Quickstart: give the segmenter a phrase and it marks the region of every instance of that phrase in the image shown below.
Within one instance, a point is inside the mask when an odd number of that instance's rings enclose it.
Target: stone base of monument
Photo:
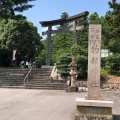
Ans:
[[[75,120],[113,120],[112,111],[113,103],[112,101],[102,100],[85,100],[85,98],[76,98],[75,103],[76,101],[76,109]]]
[[[66,88],[66,92],[76,92],[76,90],[77,92],[76,87],[72,86],[67,86]]]

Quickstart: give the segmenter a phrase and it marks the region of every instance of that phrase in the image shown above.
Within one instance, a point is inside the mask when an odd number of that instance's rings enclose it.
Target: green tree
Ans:
[[[61,18],[64,19],[65,19],[69,16],[67,12],[63,12],[61,15]]]
[[[70,51],[71,45],[72,47],[72,40],[73,42],[72,38],[73,40],[72,33],[73,32],[61,32],[63,33],[59,33],[52,36],[52,53],[51,64],[54,64],[57,60],[59,56],[63,53],[69,53]],[[65,12],[61,14],[61,18],[64,19],[64,18],[69,16],[68,13]],[[64,28],[68,28],[71,26],[67,23],[63,25]],[[60,29],[60,27],[57,27],[57,29]]]
[[[87,67],[88,59],[87,55],[88,57],[87,49],[84,48],[84,47],[77,45],[73,45],[71,48],[71,52],[73,56],[75,56],[77,64],[78,64],[78,78],[86,78],[87,74]]]
[[[70,52],[70,49],[72,45],[72,33],[68,32],[64,33],[61,33],[57,34],[52,37],[52,64],[56,62],[58,57],[63,53]]]
[[[102,34],[101,47],[103,49],[108,49],[109,41],[110,38],[109,33],[109,29],[108,22],[105,18],[104,16],[99,17],[98,13],[94,12],[94,13],[90,15],[88,19],[89,19],[89,24],[101,24],[102,26]],[[105,13],[108,14],[110,13]]]
[[[116,0],[112,0],[112,1],[108,3],[111,9],[112,7],[112,10],[107,13],[105,17],[108,23],[109,29],[109,36],[110,36],[108,48],[113,52],[116,53],[120,53],[120,33],[119,35],[120,31],[120,26],[119,28],[120,24],[120,21],[119,23],[120,19],[120,3],[117,3]]]
[[[110,49],[108,48],[110,36],[109,35],[109,28],[108,23],[104,16],[103,16],[101,17],[100,18],[100,23],[102,26],[102,34],[101,47],[103,49]]]
[[[45,49],[43,49],[36,58],[37,67],[41,67],[41,66],[46,64],[46,53]]]
[[[41,41],[40,42],[41,38],[40,36],[37,32],[37,27],[34,26],[33,23],[27,21],[26,19],[22,18],[21,19],[15,20],[11,19],[5,20],[1,20],[0,23],[0,46],[1,50],[8,50],[6,51],[10,52],[14,49],[18,50],[17,51],[17,55],[22,57],[27,56],[30,58],[36,57],[35,56],[37,52],[37,51],[41,51],[41,50],[43,47]]]
[[[33,5],[28,4],[29,2],[34,1],[36,0],[0,0],[0,18],[5,18],[14,17],[15,16],[15,12],[23,12],[24,10],[28,10],[28,9],[33,7]]]
[[[99,16],[97,12],[95,12],[89,16],[89,24],[100,24],[100,21]]]
[[[77,35],[78,45],[82,46],[83,47],[85,48],[83,49],[87,49],[88,47],[88,27],[89,25],[88,18],[82,21],[79,21],[78,24],[78,26],[84,25],[85,29],[84,27],[84,30],[77,31]]]
[[[119,35],[120,31],[120,27],[119,29],[120,24],[119,20],[120,22],[120,3],[117,3],[116,0],[112,0],[112,1],[108,3],[110,7],[111,9],[112,7],[112,12],[111,10],[110,14],[107,14],[106,17],[107,20],[109,25],[110,31],[111,38],[112,37],[117,37],[115,36],[120,37],[120,33]]]

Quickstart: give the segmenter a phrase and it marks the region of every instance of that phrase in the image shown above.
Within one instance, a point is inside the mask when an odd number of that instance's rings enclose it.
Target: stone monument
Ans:
[[[99,100],[102,99],[100,95],[100,60],[101,62],[100,57],[101,57],[100,55],[101,47],[100,49],[101,41],[101,25],[90,25],[89,28],[89,33],[88,48],[88,86],[87,84],[88,88],[88,96],[86,96],[86,100],[87,99]]]
[[[92,24],[90,25],[89,26],[88,44],[88,84],[87,82],[88,90],[88,95],[84,98],[76,98],[76,111],[75,120],[113,120],[112,113],[113,102],[109,100],[110,101],[102,99],[101,95],[100,94],[100,65],[101,59],[100,55],[101,47],[100,49],[101,43],[101,25],[98,25]]]

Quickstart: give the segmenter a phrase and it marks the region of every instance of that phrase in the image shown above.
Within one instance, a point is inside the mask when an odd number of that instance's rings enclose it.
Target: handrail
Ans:
[[[30,69],[24,79],[24,88],[26,84],[26,80],[27,80],[27,84],[29,79],[29,74],[31,79],[31,73],[33,69],[35,64],[33,63],[32,67]]]

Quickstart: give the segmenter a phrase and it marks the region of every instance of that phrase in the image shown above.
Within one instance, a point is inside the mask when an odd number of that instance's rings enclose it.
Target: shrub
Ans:
[[[68,72],[70,69],[68,65],[70,64],[72,57],[73,56],[69,53],[64,53],[60,55],[56,64],[58,71],[61,75],[68,76],[69,74],[69,72]]]
[[[112,74],[116,75],[120,75],[120,55],[118,54],[112,54],[114,55],[109,55],[106,59],[106,69],[108,69],[109,73]]]
[[[100,73],[101,77],[106,77],[108,75],[108,71],[105,69],[101,68],[101,69]]]
[[[104,68],[105,68],[106,62],[106,57],[102,57],[101,60],[101,67]]]

